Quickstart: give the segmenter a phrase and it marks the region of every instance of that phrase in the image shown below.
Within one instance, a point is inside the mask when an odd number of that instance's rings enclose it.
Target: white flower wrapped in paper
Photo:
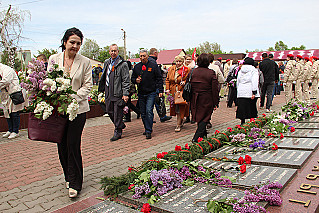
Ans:
[[[75,99],[73,99],[71,103],[68,105],[67,110],[67,114],[69,115],[69,119],[70,121],[74,120],[77,116],[77,114],[79,110],[79,105]]]

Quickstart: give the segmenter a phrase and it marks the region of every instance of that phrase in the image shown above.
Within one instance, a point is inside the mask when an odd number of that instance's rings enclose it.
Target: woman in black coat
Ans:
[[[213,110],[217,109],[219,103],[218,84],[217,77],[214,71],[208,68],[212,57],[205,53],[204,53],[199,56],[197,60],[198,68],[194,69],[191,78],[192,93],[191,106],[191,111],[193,120],[197,122],[197,129],[193,138],[192,142],[197,142],[198,138],[207,136],[206,125],[210,121]]]

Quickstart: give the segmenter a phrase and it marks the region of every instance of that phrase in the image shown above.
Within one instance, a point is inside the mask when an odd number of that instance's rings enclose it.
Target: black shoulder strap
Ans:
[[[195,68],[196,67],[193,67],[190,74],[189,81],[190,83],[192,76],[193,72]]]

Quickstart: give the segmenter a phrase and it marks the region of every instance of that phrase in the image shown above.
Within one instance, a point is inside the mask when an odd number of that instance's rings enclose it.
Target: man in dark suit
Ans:
[[[129,98],[129,90],[130,84],[129,69],[127,64],[121,56],[119,56],[119,49],[116,44],[112,44],[109,49],[109,51],[111,58],[107,59],[104,64],[104,70],[99,83],[99,89],[100,93],[105,91],[105,98],[106,110],[115,127],[114,134],[110,141],[115,141],[121,138],[122,134],[122,130],[126,127],[123,121],[123,109],[125,105]]]
[[[266,112],[271,112],[270,107],[272,103],[272,96],[275,84],[275,82],[278,82],[279,78],[278,66],[276,66],[276,63],[268,58],[268,54],[263,52],[262,56],[262,60],[263,59],[259,66],[259,67],[262,72],[264,77],[264,81],[261,93],[260,107],[263,108],[264,106],[266,92],[267,94]]]

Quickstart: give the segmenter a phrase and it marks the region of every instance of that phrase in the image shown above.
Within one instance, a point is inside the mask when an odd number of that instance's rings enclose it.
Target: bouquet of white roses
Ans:
[[[71,79],[65,75],[64,76],[63,70],[59,69],[57,64],[53,63],[53,67],[46,71],[43,62],[37,61],[33,59],[30,65],[28,65],[28,69],[27,73],[28,75],[21,79],[21,87],[25,88],[28,92],[31,103],[32,108],[36,118],[40,119],[45,120],[53,113],[68,115],[70,121],[74,120],[77,115],[79,109],[79,105],[75,99],[71,97],[72,94],[76,94],[76,92],[72,90],[71,83]]]

